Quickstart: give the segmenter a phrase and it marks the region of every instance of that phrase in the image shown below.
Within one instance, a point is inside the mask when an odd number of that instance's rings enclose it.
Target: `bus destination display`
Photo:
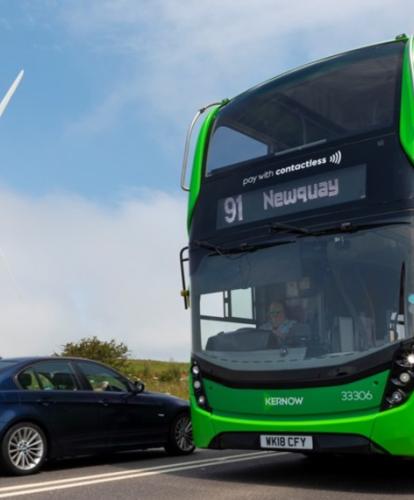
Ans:
[[[311,210],[362,199],[366,198],[366,165],[359,165],[327,174],[323,174],[288,182],[281,183],[258,190],[238,194],[218,200],[217,229],[222,229],[269,218],[287,215],[306,210]]]

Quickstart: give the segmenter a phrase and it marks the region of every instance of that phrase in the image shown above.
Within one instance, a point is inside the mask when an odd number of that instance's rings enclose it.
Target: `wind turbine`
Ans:
[[[8,105],[11,99],[22,79],[24,74],[24,70],[21,70],[3,98],[0,102],[0,117],[2,116]],[[16,279],[13,272],[3,251],[0,246],[0,259],[3,260],[4,264],[9,275],[15,287],[17,293],[20,299],[22,298],[22,295]]]
[[[13,95],[16,90],[22,79],[24,74],[24,70],[21,70],[3,98],[0,103],[0,117],[1,117],[8,105]]]

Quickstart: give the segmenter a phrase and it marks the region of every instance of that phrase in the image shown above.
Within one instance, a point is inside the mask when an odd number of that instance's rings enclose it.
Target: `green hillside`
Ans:
[[[166,393],[188,399],[188,376],[189,364],[181,362],[173,362],[149,360],[128,360],[126,367],[123,371],[130,379],[139,379],[144,382],[147,390]]]

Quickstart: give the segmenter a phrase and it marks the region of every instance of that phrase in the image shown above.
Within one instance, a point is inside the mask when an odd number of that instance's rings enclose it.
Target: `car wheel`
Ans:
[[[38,471],[46,459],[47,451],[47,442],[44,432],[35,424],[28,422],[22,422],[13,426],[8,430],[3,438],[1,445],[1,455],[2,463],[7,471],[15,475],[25,475],[32,474]]]
[[[167,453],[174,455],[186,455],[192,453],[195,448],[192,438],[192,426],[190,416],[188,413],[181,413],[174,419],[170,428],[169,442],[165,447]]]

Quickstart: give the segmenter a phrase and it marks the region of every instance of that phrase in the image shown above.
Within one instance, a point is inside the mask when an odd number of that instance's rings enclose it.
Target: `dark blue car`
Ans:
[[[188,402],[168,395],[146,392],[142,383],[133,383],[111,368],[99,363],[83,359],[50,357],[46,358],[28,358],[0,359],[0,451],[1,467],[14,474],[23,475],[37,472],[46,459],[95,454],[104,450],[116,451],[154,447],[164,447],[170,454],[188,454],[194,450]]]

